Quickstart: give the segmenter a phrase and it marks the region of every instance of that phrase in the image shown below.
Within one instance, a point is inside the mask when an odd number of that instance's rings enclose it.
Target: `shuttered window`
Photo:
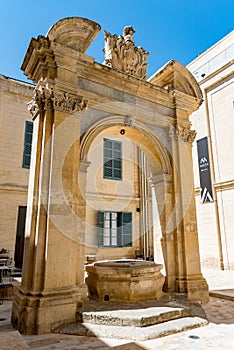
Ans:
[[[98,211],[98,243],[99,247],[117,247],[132,246],[132,213],[128,212],[118,212]]]
[[[104,139],[104,159],[103,176],[105,179],[122,180],[122,143],[117,141],[106,139]]]
[[[24,143],[24,147],[23,160],[22,167],[28,169],[30,168],[31,154],[32,143],[33,127],[33,122],[26,121],[25,130]]]
[[[122,246],[132,246],[132,213],[124,212],[126,213],[121,213],[121,228],[122,242]]]

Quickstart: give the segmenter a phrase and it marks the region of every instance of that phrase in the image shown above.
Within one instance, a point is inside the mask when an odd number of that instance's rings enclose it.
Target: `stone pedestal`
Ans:
[[[37,334],[50,333],[61,324],[73,321],[74,323],[76,319],[77,306],[82,304],[87,297],[87,288],[85,285],[82,287],[65,288],[56,291],[38,294],[34,293],[26,295],[25,291],[19,287],[14,299],[12,309],[12,318],[11,316],[12,325],[24,334]]]

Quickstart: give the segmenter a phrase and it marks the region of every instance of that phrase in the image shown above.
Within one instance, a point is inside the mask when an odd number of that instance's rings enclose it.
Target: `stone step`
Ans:
[[[209,295],[213,297],[218,298],[234,301],[234,289],[226,289],[222,290],[213,290],[209,292]]]
[[[117,326],[127,326],[144,327],[157,324],[182,317],[186,317],[191,315],[191,311],[189,307],[182,307],[170,306],[168,305],[166,306],[151,307],[140,309],[124,309],[116,310],[94,311],[85,311],[79,314],[78,318],[79,322],[96,324],[100,325]]]
[[[194,316],[196,317],[184,317],[153,325],[144,327],[127,326],[123,327],[121,326],[117,326],[87,323],[81,323],[77,322],[60,328],[57,332],[65,334],[105,338],[113,338],[130,340],[135,341],[143,341],[153,339],[175,333],[207,325],[209,323],[206,319]]]

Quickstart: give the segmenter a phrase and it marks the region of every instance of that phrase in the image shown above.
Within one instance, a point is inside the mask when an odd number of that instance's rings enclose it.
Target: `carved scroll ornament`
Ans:
[[[69,112],[78,112],[84,109],[87,105],[87,100],[86,100],[81,96],[75,96],[70,94],[66,92],[62,93],[59,93],[55,94],[54,101],[54,105],[55,109],[58,109],[62,111]]]
[[[51,109],[59,110],[64,112],[73,113],[78,112],[84,109],[87,105],[87,101],[81,96],[65,92],[59,91],[54,90],[53,87],[46,86],[42,86],[35,88],[34,92],[34,96],[32,100],[28,104],[28,108],[34,119],[38,114],[42,114],[46,110],[53,110]]]
[[[132,26],[128,26],[124,28],[123,35],[118,36],[115,34],[113,35],[106,31],[104,31],[105,35],[105,49],[104,47],[105,59],[104,64],[110,67],[121,71],[125,73],[130,74],[143,79],[147,78],[146,70],[147,66],[147,62],[149,53],[141,47],[136,47],[133,39],[133,35],[135,31]]]

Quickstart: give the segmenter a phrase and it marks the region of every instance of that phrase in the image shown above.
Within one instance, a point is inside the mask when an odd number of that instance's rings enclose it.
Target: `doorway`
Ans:
[[[23,258],[24,248],[24,244],[25,224],[27,207],[25,206],[19,206],[18,209],[17,231],[16,234],[15,253],[14,255],[15,267],[22,269]]]

